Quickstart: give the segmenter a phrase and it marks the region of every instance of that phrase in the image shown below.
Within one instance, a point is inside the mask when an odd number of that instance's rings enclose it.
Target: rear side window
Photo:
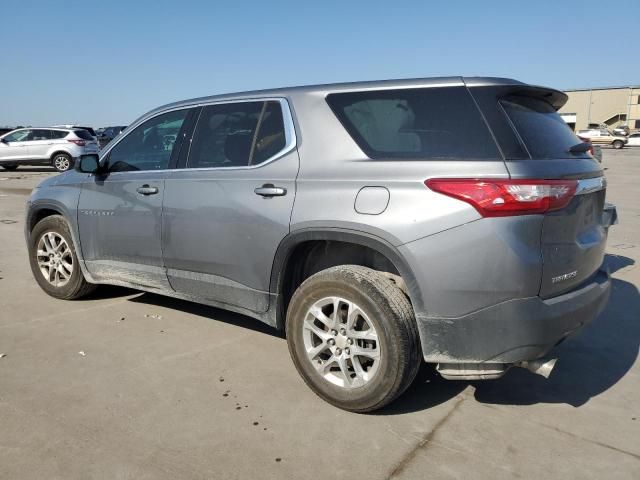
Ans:
[[[462,87],[409,89],[329,94],[327,102],[343,125],[362,150],[371,158],[398,159],[499,159],[500,155],[496,145],[486,125],[466,88]]]
[[[504,98],[500,102],[528,151],[532,159],[577,158],[590,158],[589,153],[570,153],[569,149],[577,144],[581,143],[552,105],[545,101],[537,98],[522,96],[512,96]]]
[[[89,141],[93,140],[93,138],[91,134],[86,130],[82,129],[77,129],[79,130],[74,130],[74,134],[80,138],[84,140],[89,140]]]
[[[52,130],[51,133],[51,138],[54,139],[61,139],[65,138],[68,134],[70,132],[57,130]]]
[[[205,168],[238,167],[259,164],[270,158],[284,148],[286,141],[281,107],[279,102],[271,101],[267,102],[241,102],[211,105],[203,108],[195,130],[186,168]]]

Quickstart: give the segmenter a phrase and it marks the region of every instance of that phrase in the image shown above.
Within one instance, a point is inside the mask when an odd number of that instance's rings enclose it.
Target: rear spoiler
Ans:
[[[568,96],[564,93],[558,90],[541,86],[529,85],[510,79],[501,79],[491,78],[491,79],[476,77],[464,77],[463,81],[468,88],[481,87],[491,87],[496,89],[500,97],[504,97],[510,95],[518,95],[539,98],[549,103],[557,110],[561,108],[568,100]]]

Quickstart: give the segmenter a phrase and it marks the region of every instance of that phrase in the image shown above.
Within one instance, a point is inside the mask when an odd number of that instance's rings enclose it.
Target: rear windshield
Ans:
[[[576,158],[591,158],[587,152],[577,153],[570,153],[569,149],[581,142],[566,123],[560,116],[552,105],[543,100],[535,98],[522,96],[513,96],[500,100],[501,104],[533,159]]]
[[[88,127],[78,127],[76,128],[81,128],[89,132],[92,136],[96,136],[96,134],[94,130],[92,128]]]
[[[401,159],[499,159],[499,151],[486,125],[466,88],[462,87],[438,87],[436,88],[407,89],[329,94],[326,101],[343,125],[358,145],[370,158]]]
[[[93,140],[93,138],[91,134],[86,130],[82,129],[78,129],[80,130],[74,130],[74,133],[80,138],[84,140]]]

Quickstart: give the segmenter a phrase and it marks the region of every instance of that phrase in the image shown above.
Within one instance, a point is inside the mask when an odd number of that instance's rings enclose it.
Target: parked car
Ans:
[[[614,148],[619,149],[623,148],[627,144],[628,140],[625,136],[617,135],[606,129],[586,129],[577,131],[577,136],[589,138],[593,144],[606,145],[610,145]]]
[[[600,163],[602,163],[602,149],[600,145],[593,145],[590,138],[577,135],[580,140],[585,143],[589,144],[589,147],[588,152]]]
[[[630,135],[630,131],[629,127],[625,125],[621,125],[621,126],[613,128],[612,132],[616,135],[623,136],[628,136]]]
[[[15,130],[0,137],[0,165],[6,170],[15,170],[20,165],[50,165],[60,172],[68,171],[73,165],[73,159],[85,154],[97,153],[98,147],[90,133],[82,129],[46,128],[24,128]]]
[[[605,205],[606,182],[601,168],[556,112],[568,99],[563,92],[504,79],[456,77],[312,86],[209,97],[169,104],[143,115],[98,155],[84,155],[73,171],[43,181],[32,193],[27,205],[26,236],[31,267],[37,282],[47,294],[64,299],[82,298],[98,284],[116,284],[220,307],[245,314],[285,331],[293,363],[310,388],[328,402],[349,411],[366,412],[380,408],[397,398],[412,382],[422,361],[433,363],[444,378],[474,380],[500,377],[514,365],[548,376],[554,362],[544,355],[599,314],[609,298],[610,279],[602,265],[608,228],[615,220],[615,206]]]
[[[102,132],[98,137],[100,148],[104,148],[109,142],[119,135],[122,131],[126,129],[126,126],[116,126],[112,127],[108,127],[104,128]]]
[[[627,146],[640,146],[640,132],[637,133],[629,134]]]

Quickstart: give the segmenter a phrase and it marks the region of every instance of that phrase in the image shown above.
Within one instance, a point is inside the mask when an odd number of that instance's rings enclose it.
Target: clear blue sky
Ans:
[[[640,84],[640,1],[514,1],[358,1],[165,1],[161,0],[51,1],[19,0],[3,7],[0,17],[0,41],[2,57],[0,64],[0,125],[42,125],[71,122],[100,126],[129,123],[147,110],[175,100],[218,93],[283,86],[331,82],[448,75],[504,76],[560,88]]]

